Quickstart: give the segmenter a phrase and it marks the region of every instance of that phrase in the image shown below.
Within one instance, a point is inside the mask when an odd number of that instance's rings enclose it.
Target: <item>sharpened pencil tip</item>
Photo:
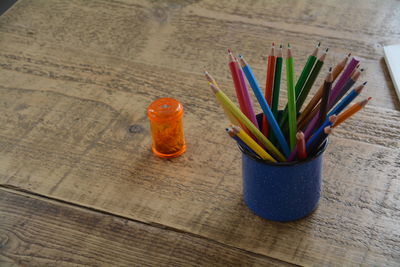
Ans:
[[[272,44],[273,48],[275,45],[275,43],[273,41]]]
[[[366,81],[361,85],[365,86],[367,83],[367,81]]]
[[[362,68],[361,67],[360,72],[363,72],[364,70],[364,68]]]
[[[329,50],[329,48],[326,48],[325,52],[326,54]]]
[[[288,49],[292,48],[291,47],[289,42],[288,45]]]
[[[243,55],[240,54],[237,56],[241,59],[243,59]]]
[[[237,126],[233,125],[232,126],[232,131],[236,134],[240,132],[241,128]]]
[[[347,57],[349,58],[351,56],[351,52],[349,53],[348,53]]]
[[[358,103],[361,107],[365,107],[372,98],[373,97],[368,97],[368,98]]]
[[[229,54],[232,54],[232,51],[229,47],[227,50]]]
[[[318,42],[317,47],[318,49],[320,47],[321,43],[322,42]]]
[[[283,47],[283,45],[281,43],[279,47],[281,50]]]
[[[301,131],[300,131],[296,133],[296,138],[299,139],[303,139],[304,137],[304,133]]]
[[[330,67],[329,70],[329,72],[332,72],[332,67]]]

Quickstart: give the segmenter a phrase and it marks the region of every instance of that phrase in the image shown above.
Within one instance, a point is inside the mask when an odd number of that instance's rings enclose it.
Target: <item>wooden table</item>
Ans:
[[[0,19],[0,266],[57,266],[99,265],[106,266],[200,266],[351,265],[395,266],[400,264],[400,141],[399,104],[383,58],[382,46],[400,41],[400,3],[394,0],[324,1],[211,1],[72,0],[36,1],[21,0]],[[205,66],[218,80],[224,90],[233,98],[234,92],[227,64],[226,47],[245,54],[260,80],[264,80],[267,52],[272,41],[293,43],[297,75],[316,42],[331,48],[323,72],[350,51],[360,57],[366,71],[361,80],[368,80],[369,84],[362,95],[375,98],[368,107],[337,129],[326,154],[323,193],[319,208],[307,218],[291,223],[271,222],[255,216],[243,203],[239,152],[224,132],[227,122],[201,74]],[[150,150],[151,141],[146,109],[153,100],[166,96],[178,98],[185,106],[185,127],[188,149],[183,156],[170,160],[155,158]],[[287,95],[282,92],[282,106]]]

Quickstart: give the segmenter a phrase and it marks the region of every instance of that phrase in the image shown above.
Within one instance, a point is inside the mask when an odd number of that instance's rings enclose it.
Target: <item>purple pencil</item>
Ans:
[[[242,86],[243,91],[242,92],[245,104],[247,105],[248,109],[249,120],[258,128],[259,128],[259,126],[254,112],[252,99],[251,99],[248,88],[246,82],[243,70],[239,66],[238,70],[239,68],[238,74],[239,72],[239,81]]]
[[[349,80],[360,61],[357,58],[353,57],[348,65],[333,88],[332,89],[331,94],[329,99],[329,103],[331,103],[336,100],[346,82]]]

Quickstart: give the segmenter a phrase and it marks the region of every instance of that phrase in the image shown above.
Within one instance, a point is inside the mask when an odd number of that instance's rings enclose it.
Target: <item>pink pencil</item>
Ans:
[[[247,109],[247,113],[246,114],[250,121],[258,128],[260,128],[259,127],[255,114],[253,106],[253,102],[250,96],[248,88],[246,82],[244,73],[242,69],[242,68],[239,67],[238,75],[239,77],[239,81],[241,85],[242,89],[243,97],[244,102]]]

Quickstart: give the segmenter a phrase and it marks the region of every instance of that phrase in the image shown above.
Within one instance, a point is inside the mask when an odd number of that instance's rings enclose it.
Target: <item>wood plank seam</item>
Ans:
[[[147,222],[141,221],[117,214],[112,213],[107,211],[85,206],[78,204],[47,196],[37,193],[18,187],[12,185],[4,184],[0,184],[0,190],[2,190],[13,193],[30,197],[41,199],[52,202],[64,204],[74,208],[82,209],[101,214],[118,218],[145,225],[182,234],[188,235],[188,236],[201,239],[227,248],[250,254],[251,255],[257,257],[279,261],[286,264],[291,264],[295,266],[302,266],[295,263],[286,261],[261,254],[240,248],[228,245],[206,237],[182,230],[168,226],[157,223],[151,222]]]

